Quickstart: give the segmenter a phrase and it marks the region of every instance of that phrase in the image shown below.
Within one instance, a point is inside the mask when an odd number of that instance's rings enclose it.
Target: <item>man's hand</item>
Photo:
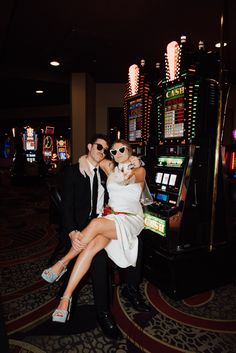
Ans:
[[[75,250],[79,252],[85,248],[87,244],[84,244],[81,240],[81,233],[79,231],[75,230],[71,232],[70,231],[69,236],[71,240],[71,244],[74,250]]]

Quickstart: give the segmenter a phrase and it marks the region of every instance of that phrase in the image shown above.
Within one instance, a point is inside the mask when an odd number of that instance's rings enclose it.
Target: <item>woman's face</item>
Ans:
[[[112,147],[110,151],[112,157],[114,158],[115,162],[120,163],[128,163],[130,155],[129,150],[127,146],[119,142],[120,143],[115,143]]]

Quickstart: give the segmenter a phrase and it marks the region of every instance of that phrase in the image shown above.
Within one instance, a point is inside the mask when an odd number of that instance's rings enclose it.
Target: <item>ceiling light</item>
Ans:
[[[53,60],[55,61],[52,61],[51,60],[50,65],[55,66],[59,66],[60,64],[60,62]]]
[[[221,43],[216,43],[215,46],[216,48],[220,48],[221,47]],[[224,42],[224,47],[228,45],[226,44],[228,43]]]
[[[36,90],[35,92],[38,94],[43,94],[45,92],[42,90]]]

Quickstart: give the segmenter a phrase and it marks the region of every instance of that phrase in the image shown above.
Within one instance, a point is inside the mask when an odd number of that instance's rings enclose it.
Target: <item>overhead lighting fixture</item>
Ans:
[[[45,92],[42,90],[36,90],[35,92],[38,94],[43,94]]]
[[[216,48],[220,48],[221,47],[221,43],[216,43],[215,46]],[[226,41],[225,43],[224,41],[224,47],[228,46],[227,45]]]
[[[50,65],[53,66],[60,66],[60,62],[54,60],[50,62]]]

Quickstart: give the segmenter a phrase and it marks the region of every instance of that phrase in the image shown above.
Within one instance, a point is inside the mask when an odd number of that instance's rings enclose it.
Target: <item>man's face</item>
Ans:
[[[102,139],[98,139],[92,144],[88,144],[88,150],[89,150],[88,154],[88,158],[92,164],[97,164],[103,160],[105,157],[107,151],[108,153],[108,145],[106,141]]]

